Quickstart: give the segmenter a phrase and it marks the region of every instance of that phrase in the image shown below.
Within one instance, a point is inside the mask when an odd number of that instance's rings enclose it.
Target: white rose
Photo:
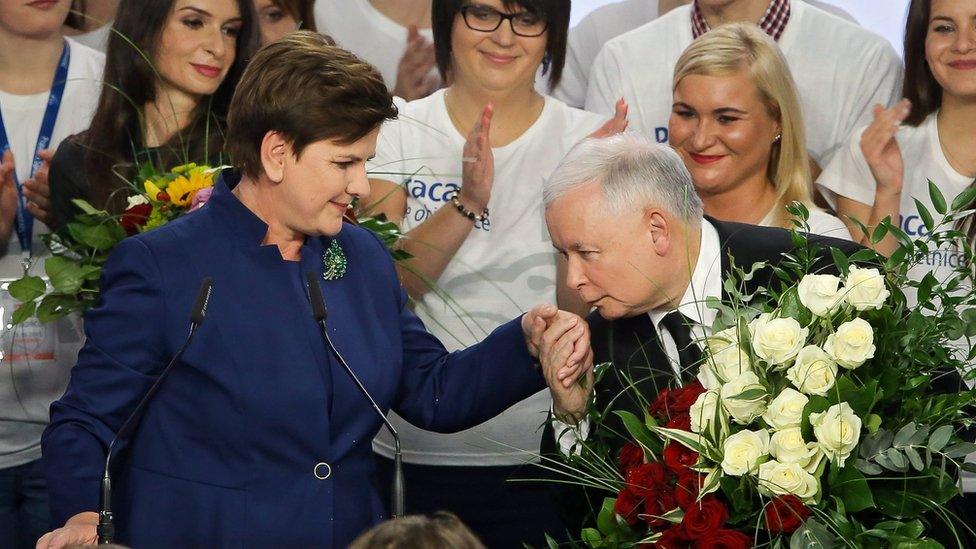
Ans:
[[[799,391],[806,394],[813,394],[825,396],[835,383],[838,369],[836,363],[820,348],[812,344],[803,348],[796,357],[796,362],[786,371],[786,376]]]
[[[740,374],[721,387],[720,394],[723,405],[737,423],[747,425],[765,412],[768,394],[764,386],[760,384],[758,376],[752,370]],[[749,398],[739,398],[747,391],[752,392],[756,389],[762,393]]]
[[[131,208],[138,205],[145,204],[149,204],[148,200],[143,194],[138,194],[133,196],[129,196],[127,199],[127,209]]]
[[[803,327],[794,319],[789,317],[783,318],[764,318],[762,314],[755,322],[755,331],[752,341],[752,345],[756,355],[773,365],[783,364],[794,358],[804,345],[808,334],[808,329]]]
[[[768,454],[770,437],[769,433],[764,430],[753,431],[744,430],[729,436],[724,442],[721,466],[726,475],[739,476],[749,473],[755,473],[758,469],[763,458]]]
[[[767,494],[780,495],[793,494],[805,502],[812,500],[819,491],[819,484],[816,478],[814,477],[797,463],[783,463],[776,460],[769,460],[760,465],[758,474],[760,490]]]
[[[779,430],[794,427],[799,427],[802,420],[802,412],[809,400],[807,396],[791,388],[787,387],[774,398],[763,415],[763,418],[769,427],[775,430]]]
[[[800,427],[793,427],[778,431],[771,436],[769,446],[769,453],[778,461],[782,463],[796,463],[809,472],[816,469],[823,454],[817,442],[805,442]]]
[[[713,384],[716,379],[720,384],[727,382],[741,373],[752,370],[749,354],[740,347],[737,328],[733,327],[722,331],[707,338],[705,342],[705,347],[707,351],[707,357],[701,370],[707,370],[706,379]],[[704,385],[710,389],[718,387],[716,386]]]
[[[883,277],[877,269],[871,268],[863,269],[852,265],[847,276],[844,289],[846,301],[857,310],[862,311],[872,309],[879,309],[890,294],[887,288]]]
[[[692,431],[699,434],[706,430],[711,425],[715,418],[718,412],[720,419],[727,419],[728,414],[721,405],[719,395],[717,391],[711,390],[701,394],[691,406],[689,410]]]
[[[824,350],[840,365],[850,369],[857,368],[869,359],[873,357],[876,349],[873,341],[873,329],[868,322],[860,318],[855,319],[844,323],[839,326],[834,334],[829,335],[824,344]]]
[[[832,275],[826,275],[806,274],[800,281],[797,288],[800,302],[814,314],[819,317],[827,316],[837,310],[843,301],[843,295],[838,290],[840,279]]]
[[[810,414],[810,421],[819,445],[827,457],[838,460],[838,464],[843,467],[846,460],[859,441],[862,421],[853,411],[848,403],[844,402],[832,406],[825,412]]]

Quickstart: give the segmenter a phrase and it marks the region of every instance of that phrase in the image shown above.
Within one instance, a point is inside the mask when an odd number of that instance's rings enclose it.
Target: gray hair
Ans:
[[[544,184],[543,199],[546,208],[564,195],[580,186],[595,181],[600,183],[605,204],[610,213],[619,213],[630,207],[643,207],[654,203],[688,222],[699,222],[703,216],[701,199],[697,194],[690,174],[680,156],[667,145],[658,144],[636,132],[626,132],[603,138],[588,138],[575,145],[567,154]]]

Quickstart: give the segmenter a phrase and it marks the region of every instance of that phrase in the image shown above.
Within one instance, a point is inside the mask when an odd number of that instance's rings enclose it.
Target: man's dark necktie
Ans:
[[[702,359],[702,351],[692,338],[690,328],[692,321],[676,310],[664,315],[660,326],[669,332],[676,344],[683,378],[692,377],[697,373],[697,367]]]

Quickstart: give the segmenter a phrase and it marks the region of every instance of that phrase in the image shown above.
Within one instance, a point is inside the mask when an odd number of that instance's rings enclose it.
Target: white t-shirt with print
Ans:
[[[318,31],[331,37],[343,48],[355,54],[376,67],[380,72],[388,88],[392,90],[395,86],[399,63],[407,44],[408,29],[383,14],[370,4],[369,0],[316,0],[314,7],[315,22]],[[433,38],[431,29],[419,29],[420,34],[432,42]]]
[[[657,18],[660,12],[658,0],[624,0],[599,7],[588,14],[571,29],[568,38],[566,60],[560,84],[552,92],[552,96],[572,106],[583,108],[585,103],[590,72],[595,59],[603,46],[612,39],[626,32],[637,28]],[[853,22],[857,22],[847,13],[838,7],[822,2],[807,0],[811,4]],[[541,77],[538,82],[548,85]]]
[[[846,140],[853,129],[871,122],[873,104],[891,105],[899,98],[902,78],[901,60],[887,40],[860,27],[804,2],[793,1],[790,19],[778,43],[788,63],[797,86],[807,131],[807,146],[813,158],[821,167],[826,166],[833,154]],[[662,142],[668,141],[668,123],[672,108],[672,84],[674,68],[679,57],[692,41],[690,6],[677,8],[655,20],[608,42],[594,61],[587,90],[586,109],[594,112],[612,113],[618,97],[624,97],[630,106],[629,113],[630,127]]]
[[[63,393],[82,341],[79,317],[73,316],[48,324],[30,321],[13,328],[6,328],[12,311],[18,305],[6,290],[5,283],[22,276],[21,249],[15,232],[10,238],[5,254],[0,259],[0,311],[0,343],[3,347],[2,367],[9,378],[0,384],[0,469],[23,464],[41,458],[40,436],[48,421],[50,404]],[[69,39],[70,61],[64,93],[52,135],[51,150],[55,149],[64,138],[87,129],[99,98],[105,55]],[[28,180],[35,146],[50,92],[24,96],[0,92],[0,112],[13,153],[17,176],[21,182]],[[46,249],[38,235],[49,232],[44,224],[34,219],[32,251],[36,260],[32,273],[44,276]]]
[[[556,303],[556,256],[545,224],[542,196],[542,184],[572,146],[602,125],[606,118],[568,106],[548,96],[536,122],[511,144],[493,149],[495,173],[489,208],[489,223],[477,223],[437,281],[437,291],[430,291],[415,304],[415,310],[427,327],[450,350],[462,349],[483,339],[490,331],[540,303]],[[446,197],[461,184],[463,137],[452,123],[444,102],[444,89],[428,97],[400,105],[399,119],[383,124],[378,139],[376,158],[370,163],[370,177],[404,183],[408,195],[407,210],[402,229],[409,232],[441,207],[454,208]],[[409,462],[432,465],[510,465],[526,462],[528,452],[538,453],[541,430],[551,404],[547,389],[513,406],[492,420],[457,434],[447,435],[421,431],[390,413],[402,439],[404,459]],[[392,456],[392,441],[384,430],[377,438],[373,447],[383,455]]]
[[[932,214],[937,216],[928,190],[928,180],[935,182],[949,203],[960,193],[973,183],[974,178],[959,173],[950,165],[941,148],[937,124],[937,113],[932,113],[917,127],[903,125],[895,135],[905,164],[905,169],[900,206],[899,225],[912,239],[927,234],[914,200],[919,200]],[[818,178],[817,184],[829,202],[835,203],[838,195],[871,206],[875,201],[876,182],[860,148],[860,139],[865,128],[860,128]],[[930,251],[925,260],[908,271],[912,279],[920,280],[930,271],[940,282],[952,275],[952,271],[964,261],[964,255],[950,246]],[[966,492],[976,492],[976,475],[963,471],[963,486]],[[905,291],[910,307],[917,305],[915,291]],[[976,453],[966,460],[976,461]]]

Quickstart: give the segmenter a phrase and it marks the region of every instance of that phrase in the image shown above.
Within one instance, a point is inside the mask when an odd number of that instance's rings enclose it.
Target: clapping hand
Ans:
[[[522,322],[530,352],[537,357],[552,395],[554,414],[564,421],[575,423],[584,415],[587,403],[593,387],[593,353],[590,344],[590,332],[585,320],[574,314],[559,310],[553,305],[542,305],[534,308],[522,318]],[[584,377],[585,383],[578,383],[579,377]]]
[[[494,175],[494,163],[493,154],[489,138],[491,121],[493,113],[493,106],[489,104],[484,107],[481,115],[467,137],[462,154],[462,185],[459,198],[468,209],[478,213],[487,208],[490,199]]]
[[[408,36],[406,48],[398,64],[396,83],[392,93],[409,101],[425,97],[440,87],[440,78],[432,72],[435,62],[435,50],[433,42],[421,35],[415,25],[410,25],[408,29]]]
[[[605,138],[625,131],[628,126],[628,121],[627,116],[629,108],[625,100],[621,96],[615,104],[615,115],[588,137],[594,138]]]
[[[17,214],[18,202],[16,187],[14,180],[14,173],[15,167],[12,152],[8,149],[0,159],[0,243],[6,243],[9,239],[12,233],[15,220]]]
[[[27,210],[38,220],[50,226],[51,216],[51,208],[48,178],[50,163],[54,155],[54,150],[49,149],[38,152],[39,156],[43,162],[31,178],[24,182],[23,189]]]
[[[895,136],[901,124],[911,111],[911,104],[907,99],[903,99],[897,104],[889,109],[885,109],[879,105],[874,105],[874,120],[863,132],[860,142],[860,148],[877,183],[877,193],[900,193],[902,189],[904,173],[904,164],[901,152]]]

